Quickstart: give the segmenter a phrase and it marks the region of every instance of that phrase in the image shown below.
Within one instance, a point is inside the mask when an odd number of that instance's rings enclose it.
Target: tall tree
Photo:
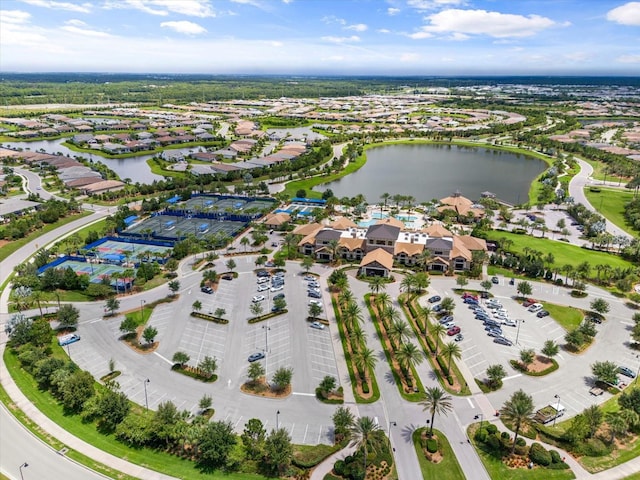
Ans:
[[[366,479],[366,469],[369,443],[374,433],[379,429],[379,425],[371,417],[365,416],[358,418],[350,429],[351,438],[352,440],[351,445],[363,449],[364,467],[364,476]]]
[[[442,349],[442,353],[447,359],[447,369],[450,373],[450,368],[451,362],[453,358],[460,359],[462,354],[460,346],[454,342],[449,342],[444,344]]]
[[[453,408],[452,400],[451,396],[447,395],[445,391],[439,387],[430,387],[425,390],[426,399],[418,404],[423,407],[423,411],[428,411],[431,415],[429,435],[433,436],[433,428],[435,416],[437,414],[446,416]]]
[[[502,408],[502,412],[503,418],[513,425],[515,429],[513,442],[511,452],[513,454],[518,436],[521,428],[526,425],[530,424],[535,411],[534,409],[533,398],[522,390],[518,390],[512,394],[510,398],[505,403]]]
[[[284,428],[280,428],[271,432],[264,442],[264,465],[269,472],[280,477],[284,475],[291,464],[293,457],[293,448],[289,434]]]

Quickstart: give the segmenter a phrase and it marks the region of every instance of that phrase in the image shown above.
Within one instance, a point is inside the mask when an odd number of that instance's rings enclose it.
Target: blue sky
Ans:
[[[640,2],[597,0],[0,0],[0,71],[41,72],[93,72],[249,74],[404,75],[640,75]]]

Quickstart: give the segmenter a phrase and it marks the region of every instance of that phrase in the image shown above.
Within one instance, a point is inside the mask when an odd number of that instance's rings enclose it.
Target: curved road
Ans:
[[[580,159],[576,159],[581,168],[579,173],[572,178],[569,183],[569,193],[574,199],[576,203],[582,203],[588,210],[599,213],[587,199],[584,193],[584,188],[595,184],[591,176],[593,173],[593,169],[591,165],[585,161]],[[605,218],[606,224],[606,231],[615,236],[621,236],[631,240],[635,238],[614,224],[609,220]]]

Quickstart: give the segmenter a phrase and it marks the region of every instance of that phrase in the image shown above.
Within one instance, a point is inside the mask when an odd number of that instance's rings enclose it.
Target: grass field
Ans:
[[[624,206],[633,199],[633,193],[627,191],[616,189],[598,187],[601,192],[594,192],[585,187],[584,192],[587,199],[598,212],[617,226],[630,234],[636,236],[640,235],[640,231],[632,229],[626,222],[624,218]]]
[[[210,473],[205,473],[195,467],[195,463],[158,451],[146,448],[138,449],[130,448],[124,444],[119,442],[111,435],[103,435],[97,432],[95,423],[83,423],[78,416],[65,415],[62,406],[47,392],[40,391],[32,377],[21,368],[15,355],[6,350],[3,358],[16,384],[41,412],[70,433],[95,446],[113,455],[138,465],[182,479],[237,480],[252,480],[265,478],[255,474],[214,472]],[[52,339],[52,347],[56,355],[64,355],[61,348]],[[137,405],[132,408],[142,410]]]
[[[552,470],[544,468],[524,469],[513,469],[509,468],[499,459],[484,450],[482,446],[475,441],[473,436],[478,424],[469,426],[468,435],[488,473],[490,478],[495,479],[522,480],[569,480],[576,477],[571,470]]]
[[[569,331],[578,327],[584,318],[584,314],[581,310],[571,307],[558,305],[546,302],[542,302],[543,308],[549,312],[551,317],[562,326],[565,330]]]
[[[543,256],[548,253],[552,253],[555,259],[554,264],[560,266],[568,264],[576,267],[581,263],[586,261],[590,264],[592,268],[599,264],[607,264],[613,268],[617,267],[624,268],[634,268],[633,264],[613,254],[597,251],[590,250],[558,241],[551,240],[547,238],[534,237],[527,235],[520,235],[502,231],[489,231],[486,239],[495,241],[505,238],[513,241],[513,245],[510,248],[513,252],[522,253],[526,247],[537,251],[542,252]]]
[[[412,438],[422,474],[423,480],[463,480],[466,478],[459,464],[447,439],[441,431],[434,429],[434,434],[438,439],[438,443],[443,457],[442,461],[436,464],[430,461],[425,458],[420,443],[420,439],[423,431],[427,430],[427,426],[416,430],[412,433]]]

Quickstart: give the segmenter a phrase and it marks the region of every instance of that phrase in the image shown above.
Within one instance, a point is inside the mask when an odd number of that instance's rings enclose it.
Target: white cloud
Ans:
[[[427,10],[432,10],[444,7],[457,6],[463,6],[467,4],[467,0],[408,0],[407,4],[408,6],[422,11]]]
[[[428,32],[423,29],[423,30],[410,34],[406,35],[410,38],[416,40],[428,38],[432,38],[434,36],[433,34]]]
[[[640,26],[640,2],[629,2],[607,12],[607,20],[615,22],[624,25]]]
[[[321,21],[326,24],[333,24],[346,25],[347,21],[343,19],[335,16],[331,15],[329,16],[322,17]]]
[[[426,32],[471,34],[480,35],[486,35],[497,38],[531,36],[543,30],[558,25],[553,20],[537,15],[526,16],[479,10],[448,9],[425,17],[430,23],[422,29]]]
[[[170,13],[178,13],[187,16],[192,16],[204,18],[207,17],[215,17],[216,13],[212,8],[208,0],[110,0],[105,4],[105,8],[113,9],[114,8],[131,8],[139,10],[152,15],[166,16]]]
[[[69,25],[78,27],[82,27],[87,26],[87,23],[78,19],[72,19],[65,22],[65,25]]]
[[[204,33],[207,31],[205,28],[198,24],[188,21],[169,21],[167,22],[163,22],[159,25],[165,28],[169,28],[179,33],[190,35],[196,35]]]
[[[255,7],[262,8],[262,5],[258,2],[254,0],[231,0],[232,3],[242,4],[246,5],[250,5]]]
[[[61,29],[67,32],[83,36],[94,37],[99,37],[104,38],[112,36],[108,33],[81,27],[72,24],[61,27]]]
[[[376,30],[377,33],[388,34],[392,32],[388,29],[385,29],[384,28]]]
[[[367,30],[368,28],[369,27],[365,24],[359,23],[361,24],[356,24],[350,25],[345,27],[345,30],[351,30],[359,32],[363,32]]]
[[[387,9],[387,13],[389,16],[393,16],[399,14],[401,10],[399,8],[395,8],[391,7]]]
[[[17,10],[0,10],[0,24],[23,24],[28,22],[31,16],[28,12]]]
[[[629,54],[627,55],[623,55],[618,57],[616,60],[621,63],[640,63],[640,54]]]
[[[583,62],[590,59],[592,57],[589,53],[585,52],[574,52],[570,53],[564,54],[564,58],[568,60],[568,61],[577,62]]]
[[[454,32],[451,36],[448,37],[449,40],[458,41],[462,41],[466,40],[470,38],[469,35],[467,35],[463,33],[458,32]]]
[[[45,8],[65,10],[70,11],[81,13],[90,13],[93,6],[91,3],[79,3],[61,2],[49,0],[20,0],[23,2],[33,6],[41,7]]]
[[[360,37],[353,35],[354,36],[347,37],[325,36],[321,37],[322,40],[327,42],[340,44],[345,43],[358,42],[360,41]]]

